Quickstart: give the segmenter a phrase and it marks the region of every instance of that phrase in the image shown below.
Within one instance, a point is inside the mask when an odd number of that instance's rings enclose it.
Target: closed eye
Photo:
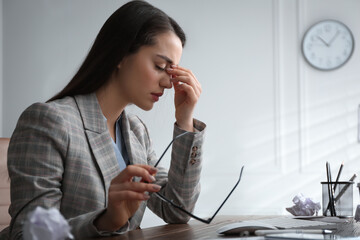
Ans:
[[[155,65],[155,68],[160,71],[165,71],[166,70],[166,66],[163,68],[157,65]]]

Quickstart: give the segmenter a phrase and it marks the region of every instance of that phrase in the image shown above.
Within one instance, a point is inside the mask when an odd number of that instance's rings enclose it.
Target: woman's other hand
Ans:
[[[99,231],[115,231],[119,229],[127,223],[128,219],[132,217],[140,206],[141,202],[150,199],[148,192],[158,192],[161,188],[161,186],[150,183],[155,181],[154,175],[155,175],[157,171],[154,167],[146,165],[130,165],[123,170],[119,175],[112,180],[109,190],[108,202],[108,206],[105,212],[96,219],[94,223],[96,227]],[[140,177],[143,179],[139,182],[133,182],[133,177]]]
[[[171,65],[171,68],[166,69],[169,75],[170,73],[172,83],[173,83],[175,91],[175,116],[177,125],[182,129],[186,131],[193,132],[193,112],[196,104],[200,96],[202,90],[199,82],[191,70],[175,65]]]

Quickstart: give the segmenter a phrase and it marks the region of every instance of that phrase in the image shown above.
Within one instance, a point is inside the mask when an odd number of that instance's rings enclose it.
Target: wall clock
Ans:
[[[333,20],[323,20],[310,27],[305,34],[302,43],[302,52],[307,62],[312,66],[320,70],[331,70],[336,69],[344,65],[350,58],[354,50],[354,39],[352,33],[348,27],[339,21]]]

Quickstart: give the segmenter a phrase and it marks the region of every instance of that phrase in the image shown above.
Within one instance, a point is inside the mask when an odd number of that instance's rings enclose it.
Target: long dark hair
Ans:
[[[99,32],[87,56],[78,71],[64,89],[47,101],[50,101],[62,98],[66,96],[72,96],[80,94],[88,94],[94,92],[102,86],[109,80],[111,75],[124,57],[137,52],[141,46],[155,44],[155,39],[156,35],[169,31],[173,32],[179,37],[184,47],[186,40],[185,34],[179,25],[169,16],[159,9],[144,1],[136,0],[127,3],[114,12],[106,21]]]

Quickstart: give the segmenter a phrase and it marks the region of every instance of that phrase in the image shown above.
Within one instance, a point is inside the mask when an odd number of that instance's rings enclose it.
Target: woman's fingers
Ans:
[[[161,186],[156,184],[145,183],[141,182],[124,182],[126,183],[118,184],[112,184],[110,187],[109,191],[127,191],[129,190],[135,192],[140,192],[138,193],[145,192],[158,192],[161,188]]]
[[[147,165],[129,165],[116,177],[112,180],[112,183],[118,183],[127,182],[131,181],[133,177],[141,177],[143,181],[150,182],[154,182],[155,180],[154,176],[152,175],[156,175],[157,169],[151,166]]]
[[[146,193],[144,193],[129,191],[118,191],[114,192],[109,192],[109,198],[112,199],[121,199],[122,201],[126,200],[137,201],[142,201],[147,200],[151,197]]]
[[[200,84],[196,77],[191,70],[184,68],[180,66],[177,66],[173,65],[172,67],[167,69],[168,73],[171,73],[172,75],[179,76],[184,75],[188,75],[193,79],[196,84],[200,85]]]
[[[197,96],[200,96],[201,92],[201,86],[199,82],[191,70],[178,66],[174,66],[173,68],[169,68],[168,67],[167,72],[172,75],[172,81],[174,82],[178,81],[179,82],[185,83],[193,87],[195,92]]]
[[[196,103],[198,99],[198,97],[193,87],[190,86],[186,84],[174,83],[175,92],[176,91],[181,91],[185,92],[187,96],[187,100],[185,100],[189,103]]]
[[[109,189],[107,210],[101,217],[101,222],[111,223],[114,227],[116,229],[124,224],[129,218],[133,216],[138,209],[142,201],[150,199],[149,192],[158,192],[162,187],[158,185],[149,183],[155,181],[154,175],[157,173],[157,169],[151,166],[145,165],[129,165],[117,176],[112,181]],[[134,182],[131,180],[135,177],[140,177],[142,178],[140,182]]]
[[[177,83],[185,83],[190,86],[191,86],[193,90],[196,95],[197,96],[199,97],[201,93],[201,89],[197,88],[199,87],[194,86],[193,82],[191,80],[188,76],[177,76],[176,78],[172,79],[172,81],[174,84]],[[179,84],[177,85],[181,85],[183,84]]]
[[[156,184],[147,183],[155,181],[155,178],[152,176],[157,173],[157,169],[151,166],[147,165],[130,165],[123,170],[119,175],[112,180],[109,190],[109,196],[115,194],[120,196],[119,200],[144,200],[149,199],[143,194],[147,195],[146,192],[158,192],[162,187]],[[132,179],[134,177],[141,177],[143,181],[139,182],[133,182]]]
[[[171,68],[167,68],[167,73],[171,76],[171,80],[173,84],[175,91],[175,96],[174,100],[175,106],[175,116],[177,125],[184,130],[189,131],[194,131],[193,122],[193,112],[196,104],[200,96],[201,92],[201,86],[199,82],[193,73],[188,69],[181,67],[172,65]]]

